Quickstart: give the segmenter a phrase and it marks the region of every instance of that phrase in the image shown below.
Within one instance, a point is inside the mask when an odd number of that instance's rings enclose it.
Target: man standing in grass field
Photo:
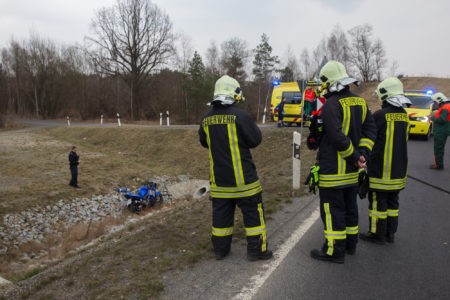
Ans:
[[[78,166],[81,161],[80,162],[79,157],[77,154],[77,148],[76,146],[72,146],[72,149],[68,156],[69,160],[71,175],[71,180],[69,184],[71,186],[72,186],[76,188],[80,188],[78,185],[77,179],[78,175]]]

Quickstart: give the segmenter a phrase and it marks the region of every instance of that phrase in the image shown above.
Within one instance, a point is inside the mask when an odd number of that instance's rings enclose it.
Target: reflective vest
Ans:
[[[440,116],[441,111],[444,109],[448,111],[449,112],[447,117],[447,121],[450,121],[450,104],[446,104],[440,108],[439,109],[436,113],[435,116],[435,118],[439,118]]]

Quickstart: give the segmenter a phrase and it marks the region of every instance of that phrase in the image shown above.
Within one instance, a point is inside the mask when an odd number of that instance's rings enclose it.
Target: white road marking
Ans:
[[[275,255],[274,259],[270,260],[270,262],[263,267],[266,267],[250,279],[250,283],[242,289],[240,293],[233,297],[234,300],[242,299],[246,300],[250,300],[257,292],[264,283],[276,269],[286,257],[292,249],[320,216],[319,207],[311,213],[311,214],[291,235],[288,240],[277,249]]]

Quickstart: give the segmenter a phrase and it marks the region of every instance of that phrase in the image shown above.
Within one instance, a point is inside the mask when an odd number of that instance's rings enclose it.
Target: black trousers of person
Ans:
[[[212,198],[212,207],[213,211],[212,216],[212,234],[211,238],[215,253],[220,254],[226,254],[230,250],[233,232],[234,214],[236,205],[242,210],[243,217],[247,240],[247,249],[248,253],[257,253],[267,251],[267,237],[265,223],[264,212],[261,193],[255,195],[243,198]]]
[[[77,186],[78,185],[77,180],[78,170],[77,166],[70,166],[71,176],[71,178],[70,185],[75,186]]]
[[[322,248],[322,252],[328,255],[337,257],[345,255],[345,251],[355,249],[358,239],[358,224],[357,187],[350,187],[346,188],[322,188],[319,190],[320,202],[320,208],[321,218],[324,224],[325,242]]]
[[[397,231],[398,225],[399,201],[399,191],[387,192],[374,191],[370,191],[368,199],[369,199],[369,232],[370,232],[379,236],[385,236],[388,234],[393,234]]]

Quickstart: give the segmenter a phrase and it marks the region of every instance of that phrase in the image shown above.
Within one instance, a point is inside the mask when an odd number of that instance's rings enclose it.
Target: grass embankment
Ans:
[[[2,180],[10,176],[17,176],[4,191],[1,204],[8,211],[16,211],[29,206],[50,204],[62,198],[70,198],[110,192],[113,186],[123,185],[127,186],[136,185],[136,177],[145,180],[152,176],[188,174],[192,178],[207,179],[209,170],[208,152],[198,144],[197,130],[191,129],[92,128],[57,128],[19,135],[10,135],[7,143],[0,142],[1,159],[7,171],[1,174]],[[204,258],[212,258],[210,240],[211,209],[209,200],[195,201],[188,199],[172,210],[147,219],[126,229],[133,234],[127,232],[116,235],[102,247],[93,250],[67,266],[49,275],[43,274],[32,288],[26,290],[24,296],[55,298],[64,297],[99,297],[107,298],[113,295],[123,295],[147,298],[158,295],[165,285],[162,275],[165,271],[187,267]],[[265,208],[268,215],[278,209],[281,203],[290,201],[292,178],[292,129],[264,128],[263,133],[263,143],[252,151],[264,191],[263,195]],[[67,155],[72,144],[78,145],[81,161],[79,179],[82,190],[75,190],[68,186],[70,176],[67,164]],[[303,177],[306,174],[315,153],[303,150]],[[245,238],[239,211],[236,215],[236,239]],[[9,279],[21,278],[14,274]]]

